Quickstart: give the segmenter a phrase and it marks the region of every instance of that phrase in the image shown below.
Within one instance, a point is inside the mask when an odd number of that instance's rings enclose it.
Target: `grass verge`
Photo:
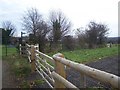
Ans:
[[[18,53],[17,52],[17,49],[14,47],[7,46],[7,56],[14,54]],[[1,48],[2,50],[2,57],[5,57],[6,55],[6,49],[5,45],[0,46],[3,48]]]
[[[70,51],[60,51],[60,53],[64,54],[65,58],[66,58],[73,61],[80,63],[84,63],[89,62],[96,60],[98,60],[103,58],[110,57],[118,54],[118,52],[120,52],[117,45],[115,46],[114,46],[110,48],[106,47],[102,48],[90,49],[85,49]],[[51,56],[55,54],[56,53],[49,53],[47,54]],[[59,52],[55,52],[57,53]]]
[[[8,54],[6,57],[5,51],[5,47],[4,46],[0,46],[2,47],[2,55],[1,53],[2,57],[2,60],[8,63],[8,64],[10,68],[9,69],[12,75],[16,77],[14,78],[18,81],[16,82],[20,84],[19,85],[15,87],[24,88],[31,88],[37,85],[39,86],[40,85],[44,83],[45,82],[41,79],[34,79],[33,81],[29,80],[30,79],[27,80],[28,77],[29,79],[29,75],[31,75],[31,67],[30,63],[29,63],[27,58],[24,58],[18,54],[17,53],[16,48],[12,48],[14,47],[10,48],[9,46],[8,50]],[[35,85],[32,85],[33,83]],[[31,83],[32,81],[32,84]]]

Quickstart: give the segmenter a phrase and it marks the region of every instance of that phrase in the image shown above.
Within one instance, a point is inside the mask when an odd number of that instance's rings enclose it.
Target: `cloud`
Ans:
[[[5,20],[10,20],[16,24],[19,31],[21,30],[21,18],[24,12],[25,11],[30,8],[33,7],[37,8],[44,17],[47,17],[50,10],[55,9],[61,9],[61,11],[63,11],[67,17],[71,20],[74,25],[73,29],[81,27],[85,27],[89,22],[91,20],[95,20],[96,22],[100,22],[107,23],[109,26],[112,32],[111,35],[117,35],[117,32],[116,34],[112,34],[115,32],[112,30],[118,31],[117,27],[118,21],[117,23],[118,17],[118,0],[114,1],[116,0],[0,0],[0,23]]]

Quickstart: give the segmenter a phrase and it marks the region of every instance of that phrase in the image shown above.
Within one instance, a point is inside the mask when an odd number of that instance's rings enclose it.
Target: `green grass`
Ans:
[[[46,82],[42,79],[38,79],[40,80],[36,80],[34,81],[36,85],[40,85]]]
[[[17,49],[12,47],[7,47],[7,54],[8,56],[14,54],[18,53],[17,52]],[[3,57],[6,56],[6,49],[5,45],[2,45],[2,55]]]
[[[27,81],[23,81],[20,85],[20,89],[21,87],[23,90],[26,89],[24,90],[29,90],[30,86],[28,82]]]
[[[26,89],[27,88],[29,90],[29,88],[37,86],[41,86],[40,85],[45,83],[46,82],[42,79],[36,79],[32,81],[28,81],[22,80],[24,81],[20,84],[20,88],[25,88]]]
[[[14,75],[19,78],[21,77],[25,77],[29,75],[31,71],[30,63],[27,61],[29,59],[25,58],[24,58],[20,56],[17,54],[13,54],[11,55],[10,55],[6,57],[4,55],[3,60],[4,60],[8,62],[9,63],[11,72],[13,72]]]
[[[118,46],[114,46],[110,48],[107,47],[94,49],[85,49],[70,51],[60,51],[60,53],[64,54],[65,58],[66,58],[73,61],[80,63],[83,63],[92,61],[101,59],[106,57],[110,57],[118,54]],[[49,53],[50,56],[54,55],[56,53]]]
[[[28,75],[29,75],[29,74],[31,71],[30,63],[27,61],[29,59],[25,58],[24,58],[17,53],[17,49],[14,47],[8,47],[7,50],[8,48],[7,57],[6,54],[6,49],[4,45],[2,45],[2,60],[4,60],[8,62],[9,63],[11,72],[13,72],[15,76],[20,77],[24,77]]]

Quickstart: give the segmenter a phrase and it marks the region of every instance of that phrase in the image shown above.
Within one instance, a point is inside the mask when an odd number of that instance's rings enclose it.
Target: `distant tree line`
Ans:
[[[105,45],[108,33],[109,27],[108,29],[107,25],[101,23],[91,22],[90,22],[87,27],[87,29],[86,27],[84,31],[83,31],[79,29],[77,29],[77,33],[79,44],[81,47],[82,48],[87,48],[85,47],[92,48],[101,47]]]
[[[33,8],[30,9],[29,10],[28,9],[23,18],[23,24],[24,30],[26,30],[30,35],[29,40],[30,38],[29,43],[35,44],[38,43],[39,45],[39,50],[43,52],[47,48],[45,47],[49,48],[50,52],[52,50],[58,50],[62,48],[63,49],[73,50],[77,47],[82,48],[92,48],[101,47],[105,45],[105,41],[108,33],[109,28],[105,24],[93,22],[90,22],[84,30],[81,30],[81,28],[76,29],[76,33],[77,38],[75,38],[72,36],[67,34],[70,34],[71,27],[71,23],[61,11],[51,11],[49,15],[48,21],[46,22],[43,18],[41,14],[39,13],[37,9]]]
[[[39,44],[39,50],[43,52],[48,51],[57,51],[62,49],[69,50],[73,50],[77,48],[95,48],[105,46],[109,28],[108,27],[108,26],[102,23],[96,23],[95,21],[89,22],[89,24],[84,28],[79,28],[75,29],[76,32],[75,37],[70,35],[72,24],[70,20],[66,17],[62,11],[54,11],[54,10],[49,13],[49,17],[48,17],[47,21],[45,21],[42,14],[40,14],[36,8],[31,8],[26,11],[23,16],[22,23],[23,31],[26,31],[29,36],[29,41],[27,41],[27,43],[32,44]],[[8,43],[10,41],[9,38],[13,35],[16,30],[15,26],[10,22],[8,21],[4,22],[3,21],[2,38],[2,43],[4,44]],[[6,41],[7,39],[7,42]]]

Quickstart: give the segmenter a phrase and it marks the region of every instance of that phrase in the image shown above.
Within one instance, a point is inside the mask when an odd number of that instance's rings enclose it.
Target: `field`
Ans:
[[[7,50],[7,54],[8,56],[14,54],[18,53],[17,52],[17,49],[13,47],[8,47]],[[2,55],[3,57],[6,56],[6,48],[3,44],[1,47],[2,47]]]
[[[113,56],[118,54],[118,49],[119,51],[118,46],[119,45],[115,45],[110,48],[107,47],[94,49],[85,49],[70,51],[60,51],[60,53],[64,54],[65,58],[69,59],[73,61],[75,61],[81,63],[88,62],[101,59],[107,57]],[[7,52],[8,50],[8,56],[11,55],[18,53],[17,52],[16,48],[10,47],[9,46]],[[6,55],[6,51],[5,46],[0,46],[0,56],[1,54],[4,58]],[[54,52],[52,53],[46,53],[51,56],[59,52]]]
[[[69,59],[73,61],[80,62],[78,63],[83,63],[92,61],[101,59],[106,57],[110,57],[118,54],[118,46],[116,45],[112,46],[114,47],[108,48],[108,47],[93,49],[85,49],[70,51],[60,51],[60,53],[64,54],[65,58]],[[52,56],[53,55],[56,53],[49,53],[48,55]]]

